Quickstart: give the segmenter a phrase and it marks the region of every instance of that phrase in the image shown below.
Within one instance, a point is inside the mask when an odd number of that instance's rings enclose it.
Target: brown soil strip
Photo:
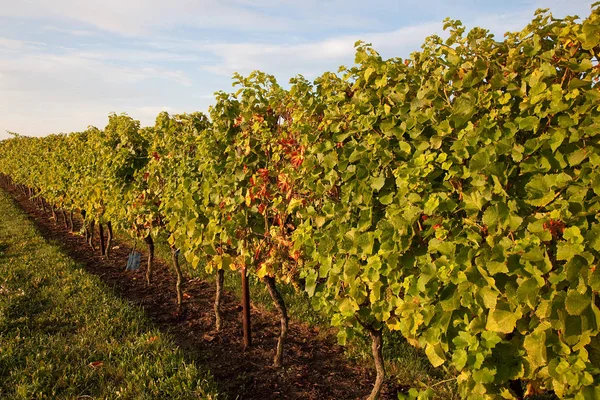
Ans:
[[[40,232],[46,239],[56,241],[71,257],[84,266],[87,271],[98,276],[120,296],[143,308],[150,319],[162,330],[168,332],[182,349],[187,358],[209,368],[222,391],[231,399],[358,399],[367,397],[374,381],[374,372],[371,365],[356,365],[346,359],[342,349],[330,335],[319,335],[318,328],[291,321],[285,351],[283,368],[273,368],[271,364],[278,335],[279,319],[274,313],[255,307],[251,309],[253,345],[249,350],[243,351],[241,318],[239,303],[231,293],[225,292],[222,305],[224,325],[222,332],[218,333],[214,331],[213,305],[215,292],[214,285],[199,279],[193,279],[185,283],[184,305],[177,311],[174,274],[163,260],[157,259],[155,263],[154,283],[148,288],[144,278],[146,258],[143,254],[140,270],[133,272],[124,270],[130,249],[126,244],[116,242],[108,260],[101,258],[98,250],[93,253],[82,236],[69,233],[60,219],[58,224],[51,219],[51,215],[36,207],[20,191],[5,188],[36,224]],[[397,398],[396,389],[388,386],[384,390],[382,399]],[[76,219],[76,228],[81,228],[81,219]],[[96,231],[95,238],[97,244],[98,236]]]

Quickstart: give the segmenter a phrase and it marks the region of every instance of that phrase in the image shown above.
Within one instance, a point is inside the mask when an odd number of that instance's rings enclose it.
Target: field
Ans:
[[[151,127],[126,114],[110,113],[106,128],[36,137],[18,135],[0,142],[0,182],[36,224],[41,235],[74,260],[74,269],[95,276],[109,292],[75,299],[77,307],[102,307],[101,318],[120,314],[91,302],[110,296],[126,300],[157,329],[189,368],[210,370],[219,394],[230,398],[355,399],[429,400],[434,398],[479,400],[551,398],[589,400],[600,398],[600,200],[600,3],[595,3],[589,17],[556,19],[548,10],[538,10],[530,24],[499,41],[488,31],[477,27],[467,32],[460,20],[445,20],[446,39],[433,35],[409,58],[383,58],[369,43],[355,42],[355,65],[324,73],[312,82],[299,75],[282,87],[274,76],[260,71],[233,75],[234,92],[218,91],[208,113],[159,114]],[[28,238],[21,239],[30,251],[6,263],[9,302],[32,298],[50,288],[73,291],[85,283],[53,284],[51,277],[63,277],[65,266],[41,252]],[[188,382],[169,385],[184,369],[161,371],[154,381],[191,396],[198,389]],[[41,309],[66,330],[80,326],[69,321],[72,305],[58,304]],[[31,306],[75,301],[64,293],[27,303],[24,312]],[[124,270],[126,258],[142,251],[141,268],[132,273]],[[81,361],[95,371],[110,370],[110,361]],[[125,318],[105,328],[103,334],[137,319]],[[6,227],[31,226],[9,216]],[[38,259],[48,260],[48,266],[30,271]],[[9,326],[19,313],[6,311]],[[17,283],[35,295],[21,296]],[[149,397],[162,395],[148,384]],[[23,376],[8,366],[3,374]],[[15,249],[8,238],[7,255]],[[12,333],[20,338],[21,326]]]

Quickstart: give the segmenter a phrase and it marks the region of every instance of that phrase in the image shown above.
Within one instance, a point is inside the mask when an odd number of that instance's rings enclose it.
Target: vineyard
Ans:
[[[226,272],[240,273],[245,347],[252,346],[248,276],[264,281],[280,320],[279,338],[273,352],[273,367],[285,366],[289,318],[281,287],[290,286],[309,295],[314,312],[329,317],[341,344],[366,336],[371,341],[376,377],[369,400],[378,398],[386,375],[382,349],[385,338],[397,331],[413,346],[422,349],[433,366],[443,368],[455,377],[462,399],[518,399],[547,392],[563,399],[591,400],[600,398],[600,188],[600,3],[595,3],[588,18],[555,19],[545,10],[538,11],[529,26],[498,41],[485,29],[465,30],[460,21],[445,20],[446,38],[432,36],[408,59],[384,59],[369,45],[357,42],[355,66],[323,74],[312,83],[298,75],[285,89],[270,75],[260,72],[234,76],[235,93],[218,92],[209,113],[159,114],[153,127],[143,127],[130,116],[111,114],[104,131],[90,126],[86,131],[36,138],[17,135],[0,143],[0,179],[4,185],[21,191],[72,229],[74,212],[84,217],[86,238],[93,249],[108,257],[116,231],[125,232],[148,249],[145,280],[153,285],[155,241],[159,235],[167,235],[176,282],[172,294],[181,305],[185,281],[179,258],[216,276],[215,331],[227,324],[220,311]],[[432,399],[433,389],[416,383],[405,398]]]

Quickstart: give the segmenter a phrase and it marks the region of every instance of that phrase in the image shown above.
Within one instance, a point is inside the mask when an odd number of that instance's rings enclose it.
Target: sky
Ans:
[[[383,57],[407,57],[419,48],[426,36],[442,33],[442,21],[447,17],[460,20],[469,28],[477,26],[488,29],[500,39],[505,31],[519,31],[531,20],[536,9],[549,7],[555,17],[570,15],[589,16],[592,0],[318,0],[120,0],[0,0],[0,140],[9,136],[7,131],[34,136],[63,132],[82,131],[90,125],[104,128],[109,112],[126,112],[144,125],[153,125],[155,116],[163,110],[173,113],[207,110],[214,101],[213,93],[218,90],[233,91],[231,77],[234,72],[246,74],[256,69],[275,75],[281,84],[286,84],[291,77],[301,74],[312,80],[326,71],[336,71],[339,65],[353,65],[354,43],[359,39],[372,44]]]

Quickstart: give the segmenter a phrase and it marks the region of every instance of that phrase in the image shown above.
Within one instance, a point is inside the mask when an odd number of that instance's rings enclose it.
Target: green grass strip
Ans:
[[[216,386],[209,372],[185,360],[170,338],[153,327],[139,309],[114,295],[98,278],[87,273],[55,244],[46,242],[25,215],[13,202],[6,192],[0,190],[0,398],[5,399],[168,399],[218,399]]]

